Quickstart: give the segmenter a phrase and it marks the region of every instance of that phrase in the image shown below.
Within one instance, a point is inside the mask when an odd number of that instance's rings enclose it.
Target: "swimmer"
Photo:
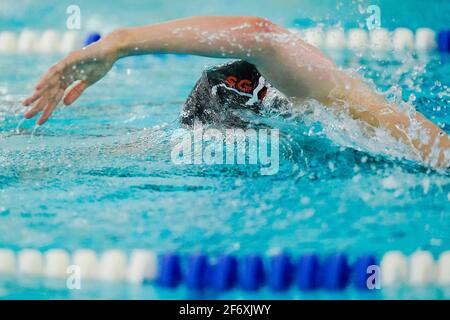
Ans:
[[[190,54],[217,58],[240,59],[234,64],[221,66],[204,74],[186,103],[182,121],[188,124],[198,117],[200,121],[207,121],[216,114],[212,108],[219,108],[221,103],[235,102],[255,109],[263,98],[269,83],[284,94],[296,106],[309,99],[316,100],[334,112],[343,112],[371,128],[383,128],[392,136],[406,145],[425,163],[438,167],[450,167],[450,138],[445,132],[418,112],[405,111],[384,99],[355,75],[350,75],[340,69],[318,49],[306,43],[297,35],[265,19],[254,17],[192,17],[152,25],[119,29],[110,33],[101,40],[82,49],[73,52],[51,67],[38,82],[32,95],[23,101],[24,106],[31,106],[24,115],[27,120],[42,112],[36,124],[41,125],[46,122],[62,99],[65,106],[74,103],[86,89],[104,77],[118,59],[129,56],[157,53],[169,53]],[[216,98],[217,103],[212,104],[205,100]]]

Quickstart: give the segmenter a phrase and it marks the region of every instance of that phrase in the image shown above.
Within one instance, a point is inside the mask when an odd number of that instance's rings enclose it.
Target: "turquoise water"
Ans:
[[[258,167],[248,165],[222,166],[179,166],[171,161],[170,135],[178,128],[182,104],[205,67],[219,63],[219,60],[194,57],[135,57],[120,61],[106,78],[90,89],[73,107],[60,109],[48,123],[34,132],[34,120],[20,123],[22,109],[19,102],[30,91],[39,75],[60,56],[2,55],[0,63],[0,246],[17,250],[27,247],[40,249],[61,248],[72,250],[85,247],[100,251],[111,248],[130,249],[145,247],[158,251],[175,250],[185,253],[203,251],[213,256],[226,252],[241,254],[283,249],[296,254],[312,250],[321,254],[344,250],[353,258],[362,253],[371,252],[379,256],[388,250],[400,250],[408,254],[419,248],[429,250],[436,256],[450,247],[450,178],[448,173],[431,171],[413,162],[394,160],[381,152],[390,145],[382,145],[369,151],[361,147],[370,143],[363,136],[355,141],[333,130],[334,118],[319,124],[314,117],[303,115],[285,118],[273,112],[254,121],[264,121],[281,131],[280,171],[274,176],[261,176]],[[320,6],[311,2],[288,1],[282,5],[266,2],[251,5],[242,3],[231,6],[218,2],[169,5],[162,1],[152,1],[145,5],[130,3],[126,12],[121,6],[128,2],[115,1],[107,7],[79,0],[87,30],[99,24],[108,29],[118,26],[147,23],[194,14],[251,14],[264,16],[289,27],[320,22],[330,25],[339,22],[346,27],[356,26],[365,18],[358,12],[358,6],[367,6],[367,2],[356,1],[340,6],[328,0]],[[348,52],[332,58],[345,68],[356,69],[379,89],[390,93],[389,98],[406,101],[414,94],[414,106],[450,133],[450,56],[434,54],[428,56],[372,56],[356,57]],[[197,297],[183,289],[168,291],[149,286],[141,288],[95,284],[77,292],[69,291],[60,285],[33,279],[3,279],[0,283],[0,298],[174,298]],[[8,0],[0,5],[0,29],[44,28],[53,27],[64,32],[66,3],[49,1],[16,3]],[[421,1],[409,1],[397,9],[394,1],[374,1],[381,5],[384,26],[388,28],[428,26],[438,30],[448,26],[450,3],[445,1],[428,1],[425,11]],[[300,295],[294,292],[276,297],[265,291],[254,296],[235,291],[221,298],[345,298],[366,297],[358,293]],[[415,297],[412,291],[389,294],[377,292],[368,297]],[[444,292],[432,289],[416,295],[431,298],[445,298]],[[201,297],[216,298],[208,293]]]

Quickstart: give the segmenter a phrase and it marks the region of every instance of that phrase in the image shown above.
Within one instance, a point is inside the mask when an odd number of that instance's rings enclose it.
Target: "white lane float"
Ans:
[[[319,28],[310,28],[303,31],[303,40],[309,44],[315,47],[320,48],[323,46],[324,42],[324,36],[323,31]]]
[[[3,274],[14,274],[16,271],[16,258],[13,251],[9,249],[0,249],[0,273]]]
[[[62,53],[66,54],[76,49],[81,47],[81,40],[78,33],[74,31],[68,31],[63,34],[60,45],[59,50]]]
[[[413,50],[414,48],[414,34],[410,29],[404,28],[398,28],[394,31],[392,41],[394,50],[398,51]]]
[[[0,32],[0,53],[7,53],[5,54],[15,53],[17,48],[17,38],[14,32],[6,31],[4,32]]]
[[[30,30],[25,30],[20,33],[18,40],[17,49],[18,54],[19,53],[34,53],[36,50],[38,41],[38,37],[36,33]]]
[[[59,249],[53,249],[46,252],[44,256],[45,258],[45,264],[44,273],[46,277],[53,278],[64,278],[68,276],[67,271],[70,264],[71,259],[69,255],[65,250]]]
[[[39,41],[37,49],[39,53],[48,54],[54,53],[59,51],[60,42],[60,38],[58,33],[54,30],[47,30],[42,33],[42,34],[39,39]]]
[[[328,31],[326,34],[325,40],[325,44],[328,49],[337,51],[345,49],[347,45],[346,36],[343,30],[339,29],[335,29]]]
[[[139,249],[131,252],[130,262],[127,274],[128,281],[135,284],[142,284],[147,281],[151,281],[155,279],[157,271],[157,257],[155,253],[151,250],[147,250]]]
[[[409,273],[409,284],[413,286],[427,286],[433,284],[435,279],[436,274],[435,263],[433,257],[430,252],[426,251],[417,251],[411,255],[409,264],[410,268]]]
[[[437,274],[436,281],[438,285],[443,286],[450,287],[450,251],[446,251],[440,255],[439,260],[437,266]]]
[[[352,50],[357,51],[363,50],[367,48],[369,43],[369,38],[368,34],[365,30],[361,29],[350,29],[348,32],[347,37],[348,45],[347,43],[348,48]]]
[[[376,29],[371,31],[370,34],[370,47],[372,50],[379,51],[388,51],[392,49],[392,41],[390,32],[386,29],[380,28],[382,29]]]
[[[74,252],[72,259],[72,264],[79,267],[81,274],[82,279],[94,279],[98,278],[99,262],[97,255],[93,250],[87,249],[79,249]]]
[[[386,253],[383,257],[380,265],[381,269],[381,282],[383,287],[397,287],[402,285],[406,283],[408,279],[408,261],[405,255],[398,251],[392,251]]]
[[[44,260],[42,254],[38,251],[34,249],[24,249],[19,252],[18,257],[18,272],[26,275],[39,276],[43,275],[44,265]]]
[[[100,258],[99,273],[99,279],[106,281],[113,282],[119,282],[125,280],[127,272],[127,258],[125,254],[120,250],[112,249],[104,252]]]
[[[436,49],[437,45],[436,38],[436,33],[432,30],[428,28],[420,28],[416,30],[415,43],[415,48],[420,51],[430,51]]]

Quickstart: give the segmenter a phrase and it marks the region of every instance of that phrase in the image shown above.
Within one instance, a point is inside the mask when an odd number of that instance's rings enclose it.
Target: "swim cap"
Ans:
[[[230,63],[219,65],[205,70],[184,104],[184,108],[181,118],[181,122],[185,125],[191,126],[197,121],[204,123],[217,123],[233,125],[239,125],[244,121],[236,115],[233,110],[244,108],[249,109],[255,112],[259,112],[261,107],[261,102],[266,94],[267,90],[267,85],[265,80],[260,74],[254,65],[245,61],[235,61]]]

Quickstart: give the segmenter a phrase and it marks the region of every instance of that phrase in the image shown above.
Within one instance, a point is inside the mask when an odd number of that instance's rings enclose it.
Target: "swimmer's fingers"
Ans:
[[[25,106],[29,106],[39,99],[43,96],[43,91],[41,90],[35,90],[31,96],[23,100],[22,103]]]
[[[60,81],[61,76],[61,72],[62,72],[66,63],[62,60],[48,69],[48,70],[40,79],[35,87],[35,90],[40,91],[40,90],[44,90]]]
[[[48,103],[44,109],[42,114],[39,118],[37,122],[38,125],[41,125],[45,123],[51,115],[61,100],[64,94],[64,90],[60,89],[56,94],[56,95],[51,98]]]
[[[70,105],[74,102],[80,97],[83,92],[89,85],[88,81],[84,80],[82,80],[75,84],[69,91],[65,96],[63,101],[65,105]]]
[[[49,100],[45,97],[40,97],[39,99],[32,108],[29,109],[24,115],[24,116],[26,119],[30,119],[32,118],[38,113],[47,105],[48,101]]]
[[[41,78],[38,82],[32,95],[24,100],[22,103],[25,106],[29,106],[40,98],[48,91],[53,87],[63,87],[66,85],[61,82],[61,75],[62,65],[63,64],[59,63],[49,69]]]

